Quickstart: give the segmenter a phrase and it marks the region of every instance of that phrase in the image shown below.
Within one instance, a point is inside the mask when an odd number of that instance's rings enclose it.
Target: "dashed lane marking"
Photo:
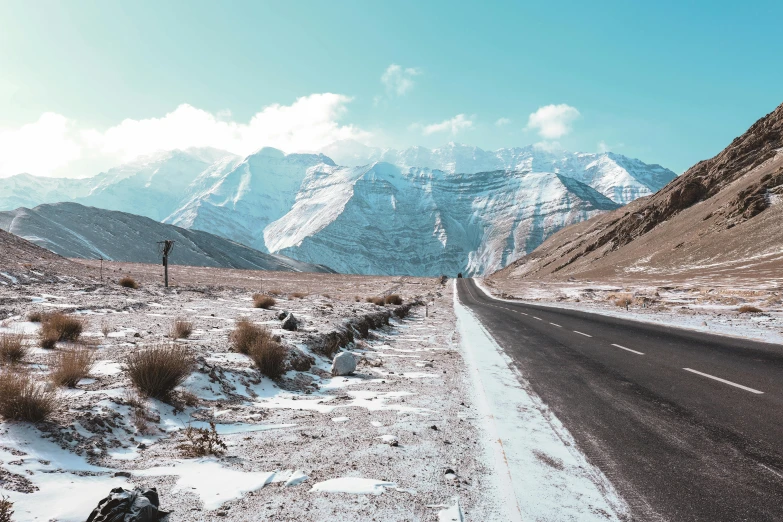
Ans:
[[[640,355],[644,355],[644,353],[616,344],[612,344],[612,346]]]
[[[579,331],[574,330],[574,333],[576,333],[580,335],[588,337],[592,337],[593,336]]]
[[[686,371],[703,376],[704,377],[736,387],[755,394],[763,394],[764,392],[724,379],[705,373],[695,370],[688,368],[682,368]]]

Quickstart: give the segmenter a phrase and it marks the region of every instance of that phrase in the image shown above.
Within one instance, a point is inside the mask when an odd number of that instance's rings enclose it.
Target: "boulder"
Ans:
[[[278,320],[284,320],[288,314],[288,312],[284,310],[277,315]]]
[[[297,331],[299,322],[295,317],[293,313],[289,313],[283,320],[282,327],[284,330],[293,331]]]
[[[308,371],[315,362],[315,358],[303,352],[297,348],[290,348],[289,351],[288,361],[292,369],[298,371]]]
[[[349,352],[341,352],[334,358],[331,369],[332,376],[343,376],[353,374],[356,369],[356,361],[353,355]]]

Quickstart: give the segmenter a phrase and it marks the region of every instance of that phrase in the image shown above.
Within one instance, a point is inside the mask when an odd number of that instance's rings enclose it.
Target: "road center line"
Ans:
[[[744,390],[756,394],[763,394],[764,392],[735,383],[718,377],[695,370],[688,368],[682,368],[686,371],[693,373],[715,380]]]
[[[631,352],[640,355],[644,355],[644,353],[616,344],[612,344],[612,346]]]
[[[574,330],[574,333],[576,333],[580,335],[588,337],[592,337],[591,335],[587,334]]]
[[[542,320],[541,318],[534,316],[533,315],[534,319],[538,320]]]
[[[554,323],[552,323],[550,322],[551,325],[558,327],[562,327],[561,325]]]

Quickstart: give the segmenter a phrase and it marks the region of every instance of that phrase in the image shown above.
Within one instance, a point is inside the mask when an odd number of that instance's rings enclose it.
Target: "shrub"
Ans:
[[[6,371],[0,374],[0,413],[5,419],[35,422],[46,420],[58,406],[58,402],[55,392],[47,388],[45,384],[34,381],[29,374]]]
[[[360,296],[355,296],[354,298],[355,302],[360,302],[361,300]]]
[[[104,321],[101,322],[101,331],[105,339],[106,338],[107,338],[112,329],[108,322],[104,320]]]
[[[145,400],[134,391],[130,390],[126,390],[124,397],[126,403],[131,409],[131,421],[139,433],[147,435],[153,434],[154,430],[150,427],[150,422],[157,421],[148,409]]]
[[[12,522],[12,515],[14,514],[13,507],[13,502],[9,501],[7,496],[2,496],[0,499],[0,522]]]
[[[134,386],[144,395],[164,400],[168,399],[172,391],[186,379],[191,372],[195,363],[193,356],[187,347],[175,345],[157,345],[133,353],[126,358],[126,370]]]
[[[23,333],[2,333],[0,336],[0,363],[16,363],[23,359],[28,351],[28,347],[24,344],[25,337]]]
[[[27,318],[29,322],[37,323],[41,323],[46,315],[41,311],[36,310],[28,313]]]
[[[763,312],[763,310],[757,307],[750,305],[743,305],[739,307],[738,312],[741,313],[759,313]]]
[[[216,430],[214,422],[210,421],[209,428],[194,428],[190,425],[185,429],[184,434],[187,441],[179,446],[180,450],[187,456],[200,457],[211,455],[219,456],[227,450],[227,446],[220,437]]]
[[[170,336],[175,339],[181,339],[188,338],[192,334],[193,330],[193,324],[185,319],[178,316],[174,321],[171,328]]]
[[[79,338],[85,326],[85,321],[58,312],[53,314],[47,315],[43,319],[40,333],[41,347],[50,349],[54,347],[55,343],[59,341],[65,341],[76,342]]]
[[[272,297],[261,294],[254,294],[253,299],[254,307],[257,308],[269,309],[276,304],[276,300]]]
[[[261,373],[271,378],[276,378],[282,375],[285,371],[285,362],[287,354],[286,348],[273,338],[267,330],[262,329],[264,333],[256,338],[250,347],[248,355],[250,356]]]
[[[50,363],[52,380],[55,384],[72,388],[75,387],[80,380],[87,377],[94,364],[96,359],[96,355],[94,350],[84,346],[78,346],[73,348],[56,352],[51,357]]]
[[[617,296],[615,300],[614,299],[614,304],[619,307],[625,307],[630,306],[633,302],[633,296],[629,294],[624,294]]]
[[[269,291],[268,294],[274,296],[278,296],[282,295],[282,291],[279,289],[273,289]]]
[[[244,354],[248,354],[252,345],[256,339],[268,333],[266,330],[256,325],[246,318],[238,318],[234,329],[230,334],[229,338],[235,351]]]
[[[119,285],[126,288],[136,289],[140,286],[138,284],[132,277],[128,276],[124,276],[118,281]]]
[[[383,306],[385,303],[385,299],[381,297],[367,297],[366,300],[367,302],[372,303],[379,306]]]
[[[291,299],[292,298],[296,298],[301,299],[307,296],[308,295],[307,293],[299,292],[294,292],[290,294]]]
[[[385,304],[401,305],[403,301],[401,297],[397,294],[390,294],[385,297]]]

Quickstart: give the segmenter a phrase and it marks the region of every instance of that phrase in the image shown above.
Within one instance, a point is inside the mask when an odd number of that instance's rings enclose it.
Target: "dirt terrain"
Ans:
[[[40,382],[45,382],[55,353],[72,346],[62,341],[51,351],[36,346],[39,324],[27,321],[29,313],[60,311],[87,321],[80,341],[96,352],[97,360],[89,375],[72,388],[57,388],[59,406],[49,420],[38,424],[0,421],[0,492],[14,502],[15,520],[83,520],[101,497],[114,486],[156,486],[171,520],[250,520],[261,515],[279,520],[435,520],[458,512],[475,520],[493,519],[494,502],[483,494],[493,473],[483,460],[477,413],[466,388],[466,370],[459,352],[450,287],[435,279],[394,278],[171,267],[172,289],[162,289],[159,266],[104,262],[102,285],[96,267],[54,257],[52,261],[75,275],[72,280],[0,285],[1,333],[23,332],[30,351],[12,370],[29,372]],[[187,347],[198,361],[195,370],[168,402],[138,396],[123,366],[128,354],[155,345],[172,342]],[[232,351],[229,335],[242,316],[280,336],[283,344],[307,362],[308,370],[290,369],[278,380],[262,376],[247,356]],[[347,321],[379,316],[387,318],[345,347],[360,361],[354,376],[334,377],[330,374],[331,359],[314,350]],[[187,453],[186,427],[208,428],[211,421],[227,449],[221,454],[195,458]],[[392,314],[395,305],[377,306],[364,299],[395,292],[407,303],[419,301],[403,319]],[[172,340],[172,322],[181,317],[193,323],[193,333],[186,339]],[[270,310],[254,308],[251,296],[256,291],[275,295],[276,303]],[[282,311],[293,313],[301,321],[296,332],[280,328]],[[121,288],[115,281],[130,273],[140,284],[139,289]]]
[[[618,284],[625,280],[655,279],[704,284],[719,284],[729,277],[734,281],[751,283],[780,278],[783,266],[783,116],[783,105],[761,119],[714,158],[698,163],[654,195],[639,199],[620,209],[566,228],[552,236],[533,252],[490,277],[501,285],[515,280],[544,281],[590,280]]]

